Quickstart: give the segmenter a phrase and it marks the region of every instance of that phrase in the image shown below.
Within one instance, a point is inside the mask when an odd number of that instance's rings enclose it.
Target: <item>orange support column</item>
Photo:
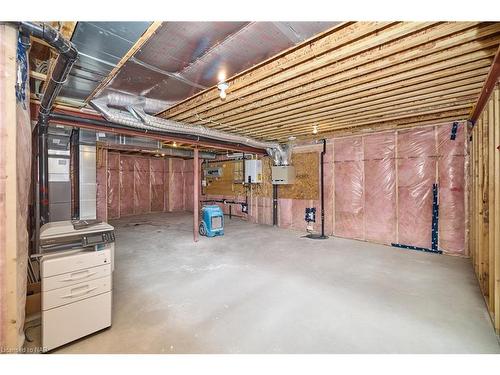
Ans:
[[[193,181],[194,185],[193,190],[193,231],[194,241],[197,242],[198,240],[199,214],[198,210],[199,204],[199,164],[198,149],[194,147],[194,156],[193,161],[194,165],[193,170]]]

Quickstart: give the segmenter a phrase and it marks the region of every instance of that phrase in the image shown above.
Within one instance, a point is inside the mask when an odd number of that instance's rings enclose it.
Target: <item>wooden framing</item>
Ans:
[[[205,126],[260,138],[284,140],[291,135],[307,139],[313,125],[319,125],[321,136],[350,127],[380,126],[392,121],[397,123],[442,120],[444,112],[452,120],[465,120],[473,107],[500,43],[500,23],[488,22],[436,22],[432,23],[414,22],[347,22],[336,27],[228,80],[227,99],[223,102],[219,99],[217,87],[212,87],[183,101],[163,112],[158,116],[188,123],[197,123],[201,119],[206,120]]]
[[[475,106],[472,109],[470,118],[473,123],[476,122],[482,112],[488,101],[488,100],[498,81],[498,77],[500,76],[500,47],[499,47],[495,56],[483,88]]]
[[[470,194],[471,198],[470,205],[470,236],[469,240],[471,257],[476,274],[496,331],[500,336],[500,89],[497,84],[493,93],[486,104],[483,111],[472,130],[472,146],[470,152],[471,167],[470,172]]]
[[[30,139],[19,139],[23,133],[19,131],[25,126],[29,128],[29,124],[20,124],[15,90],[17,71],[16,53],[18,32],[14,26],[0,24],[0,90],[0,353],[17,353],[23,342],[22,333],[24,321],[24,300],[26,293],[26,266],[28,247],[24,239],[22,210],[25,203],[23,195],[27,188],[20,183],[29,178],[29,171],[23,170],[22,159],[19,153]],[[30,153],[30,146],[26,152]]]

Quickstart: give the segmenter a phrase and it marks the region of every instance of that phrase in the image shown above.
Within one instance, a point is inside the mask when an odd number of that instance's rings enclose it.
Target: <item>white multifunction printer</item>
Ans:
[[[41,286],[42,346],[44,351],[48,351],[65,344],[105,328],[111,326],[112,296],[112,275],[114,268],[114,228],[106,223],[95,220],[53,222],[43,225],[40,230],[40,265]]]

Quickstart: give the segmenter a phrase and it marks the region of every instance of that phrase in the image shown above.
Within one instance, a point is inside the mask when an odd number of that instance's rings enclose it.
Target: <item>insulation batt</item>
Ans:
[[[176,158],[161,158],[127,155],[103,150],[103,159],[108,161],[101,164],[97,169],[98,203],[97,211],[99,219],[104,220],[113,219],[142,213],[172,211],[193,211],[193,161]]]
[[[465,231],[466,225],[465,196],[466,130],[463,123],[459,124],[456,139],[450,140],[452,123],[404,130],[382,132],[332,139],[328,140],[324,166],[325,190],[325,234],[385,244],[398,243],[428,248],[431,246],[432,210],[432,185],[438,183],[439,213],[439,249],[448,254],[465,255]],[[279,198],[278,223],[281,227],[305,232],[304,212],[306,207],[316,207],[318,215],[315,229],[319,229],[320,205],[318,201]],[[250,211],[248,218],[251,222],[272,225],[272,201],[270,197],[249,196]],[[232,195],[223,198],[234,200]],[[215,200],[223,197],[209,196]],[[226,213],[228,207],[221,205]],[[300,147],[294,152],[301,152]]]

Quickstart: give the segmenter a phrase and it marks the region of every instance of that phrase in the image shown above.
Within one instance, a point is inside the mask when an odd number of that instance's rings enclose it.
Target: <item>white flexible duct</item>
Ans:
[[[266,149],[267,153],[272,157],[275,165],[288,165],[292,146],[288,145],[283,146],[276,142],[268,142],[259,140],[252,138],[212,129],[199,125],[193,125],[156,117],[149,114],[147,112],[153,113],[158,112],[155,107],[156,103],[150,102],[151,99],[129,96],[116,93],[112,93],[91,101],[91,105],[102,114],[109,121],[123,125],[142,129],[155,130],[162,130],[170,133],[188,135],[193,135],[216,140],[238,144],[243,144],[248,146],[262,149]],[[117,110],[109,107],[125,108],[128,112]]]
[[[116,92],[110,92],[96,100],[106,103],[109,107],[124,108],[133,105],[144,109],[145,112],[150,113],[158,113],[163,111],[175,104],[175,102],[171,102],[130,95]]]

